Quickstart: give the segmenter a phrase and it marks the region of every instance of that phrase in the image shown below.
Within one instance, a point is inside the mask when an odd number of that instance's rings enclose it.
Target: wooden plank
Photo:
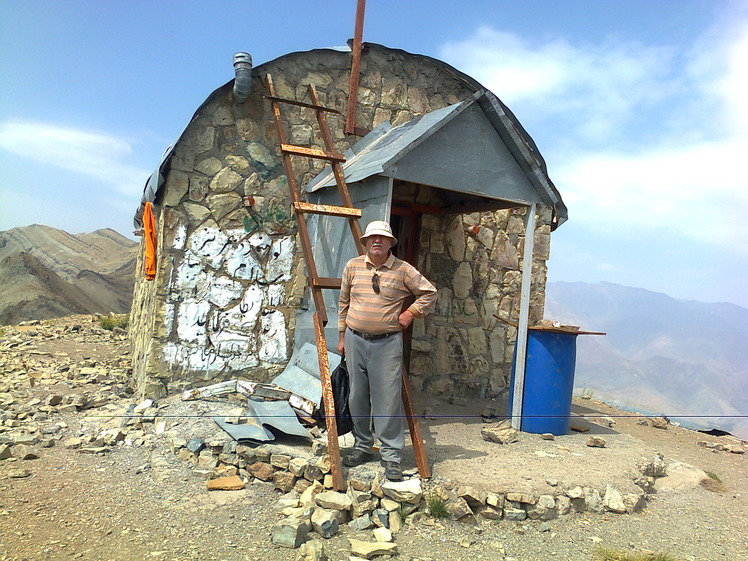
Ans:
[[[314,285],[322,289],[340,289],[342,281],[342,278],[323,277],[319,277],[315,280]]]
[[[524,393],[525,372],[529,314],[530,291],[532,276],[532,267],[534,243],[536,203],[532,203],[527,210],[522,276],[519,322],[516,341],[516,356],[513,399],[512,404],[512,427],[521,431],[522,408]]]
[[[431,476],[431,470],[429,465],[418,418],[414,410],[412,397],[406,369],[403,363],[402,370],[402,399],[405,413],[408,424],[416,462],[420,476],[424,479],[429,479]]]
[[[293,203],[296,211],[306,213],[320,214],[333,216],[361,218],[362,213],[361,209],[329,205],[316,204],[301,201]]]
[[[298,101],[279,97],[271,95],[265,95],[264,97],[269,100],[293,105],[337,114],[342,115],[341,112],[335,109],[327,107],[320,105],[303,102]]]
[[[333,482],[333,488],[338,491],[345,491],[338,440],[338,434],[334,401],[324,329],[317,312],[313,317],[321,381],[327,433],[328,451],[330,458]]]
[[[281,143],[281,152],[289,154],[296,155],[336,162],[345,162],[346,159],[344,155],[336,152],[330,152],[308,147]]]

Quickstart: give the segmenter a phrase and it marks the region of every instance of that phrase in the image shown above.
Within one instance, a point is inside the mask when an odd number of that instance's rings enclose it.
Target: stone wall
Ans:
[[[194,116],[165,167],[166,182],[156,203],[160,236],[157,279],[149,284],[139,275],[135,290],[132,324],[133,364],[140,394],[154,396],[239,375],[266,382],[282,370],[291,355],[295,320],[306,283],[275,127],[268,102],[264,98],[266,73],[272,74],[279,97],[308,101],[307,85],[314,82],[323,104],[341,112],[327,117],[337,150],[344,151],[359,138],[343,134],[350,64],[349,54],[323,50],[287,55],[254,70],[251,96],[243,105],[232,100],[231,82],[213,93]],[[453,281],[441,283],[439,311],[417,334],[414,358],[417,371],[433,372],[426,385],[429,391],[448,392],[450,380],[460,388],[478,388],[482,394],[494,393],[505,384],[513,334],[490,317],[497,308],[516,316],[519,286],[517,251],[521,253],[521,211],[506,212],[424,221],[424,234],[430,251],[422,256],[425,273],[439,270],[439,260],[449,256],[457,265]],[[381,48],[366,51],[362,60],[357,125],[369,129],[388,119],[394,125],[467,98],[480,86],[444,64],[429,58]],[[322,146],[314,113],[307,109],[286,105],[282,109],[289,143]],[[294,157],[294,170],[301,185],[321,171],[321,162]],[[545,273],[543,252],[538,252],[534,314],[542,313]],[[544,246],[548,221],[544,210],[538,224],[539,246]],[[464,237],[464,229],[475,222],[482,227],[475,238]],[[425,364],[434,347],[436,360]]]
[[[417,320],[414,325],[410,366],[411,377],[427,393],[452,397],[494,397],[507,387],[516,337],[516,329],[496,317],[518,324],[526,216],[527,208],[450,216],[422,216],[419,245],[420,249],[417,266],[438,287],[438,298],[435,312],[422,321]],[[551,208],[540,206],[536,214],[536,222],[530,310],[530,325],[543,318],[546,274],[546,261],[549,257]]]

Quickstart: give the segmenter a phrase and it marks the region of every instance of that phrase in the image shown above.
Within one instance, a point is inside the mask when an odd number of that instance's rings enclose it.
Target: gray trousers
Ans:
[[[383,460],[401,462],[404,443],[404,432],[402,394],[403,339],[401,332],[383,339],[367,340],[346,330],[344,338],[345,352],[350,384],[349,406],[353,422],[354,449],[369,453],[373,451],[375,437],[381,441],[380,454]]]

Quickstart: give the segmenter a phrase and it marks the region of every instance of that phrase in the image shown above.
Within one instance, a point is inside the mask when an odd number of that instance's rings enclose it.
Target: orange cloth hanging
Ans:
[[[156,275],[156,255],[157,245],[156,238],[155,219],[152,208],[152,202],[146,202],[144,207],[143,216],[144,235],[145,247],[144,263],[145,267],[145,278],[149,281],[154,279]]]

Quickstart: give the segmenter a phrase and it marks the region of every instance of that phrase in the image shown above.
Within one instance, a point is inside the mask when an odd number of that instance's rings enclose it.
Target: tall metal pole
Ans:
[[[514,390],[512,398],[512,427],[521,431],[522,406],[523,402],[526,362],[526,356],[529,321],[529,312],[530,290],[531,286],[535,228],[536,203],[532,203],[527,210],[525,229],[525,238],[523,260],[519,318],[516,342],[516,355],[514,379]]]
[[[360,66],[365,6],[365,0],[358,0],[356,9],[354,35],[352,49],[352,63],[349,87],[349,94],[347,111],[345,129],[346,134],[355,134],[356,124],[356,111]]]

